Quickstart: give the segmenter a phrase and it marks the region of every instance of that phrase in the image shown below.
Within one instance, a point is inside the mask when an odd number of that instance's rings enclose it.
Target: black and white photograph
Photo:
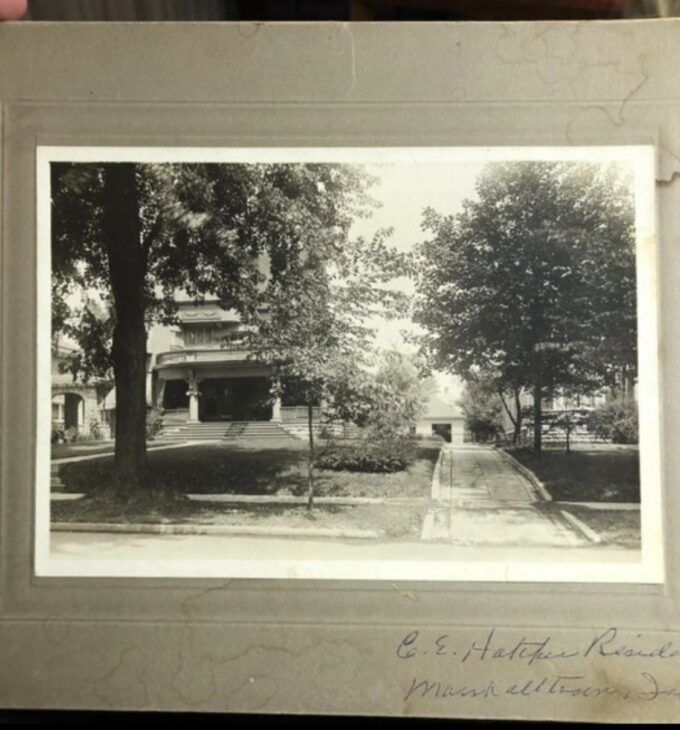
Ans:
[[[631,147],[280,148],[38,147],[39,322],[38,343],[39,378],[36,471],[36,571],[38,575],[537,581],[662,582],[661,512],[654,166],[653,148]]]

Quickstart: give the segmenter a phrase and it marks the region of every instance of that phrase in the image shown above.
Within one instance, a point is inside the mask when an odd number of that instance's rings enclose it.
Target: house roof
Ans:
[[[429,419],[440,418],[445,419],[462,418],[463,414],[457,406],[447,403],[439,396],[434,392],[429,398],[424,412],[422,418]]]

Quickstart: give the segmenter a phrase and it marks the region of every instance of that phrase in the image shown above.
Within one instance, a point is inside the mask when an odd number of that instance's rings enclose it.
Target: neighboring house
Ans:
[[[569,397],[559,394],[544,398],[542,405],[543,427],[543,440],[547,442],[554,441],[564,441],[565,437],[564,431],[554,424],[559,417],[566,413],[579,413],[583,415],[605,404],[614,397],[611,390],[604,390],[599,393],[591,395],[580,395]],[[522,431],[523,438],[530,439],[533,426],[533,395],[527,391],[523,391],[520,396],[520,403],[524,413]],[[570,437],[573,442],[590,442],[598,440],[587,428],[585,422],[577,425]],[[631,397],[637,400],[637,385],[631,384],[622,380],[619,391],[627,397]],[[504,409],[502,413],[504,431],[508,434],[513,434],[513,423]],[[514,416],[514,405],[511,399],[505,399]]]
[[[438,394],[432,394],[429,398],[424,412],[415,425],[415,434],[422,436],[440,435],[452,444],[463,444],[465,439],[465,416],[457,406],[447,404]]]
[[[86,382],[69,372],[63,372],[70,358],[77,349],[60,341],[52,347],[51,373],[52,393],[52,428],[63,432],[69,438],[80,436],[89,436],[98,428],[101,438],[110,439],[113,414],[106,402],[107,396],[112,391],[112,380],[105,378],[93,378]]]

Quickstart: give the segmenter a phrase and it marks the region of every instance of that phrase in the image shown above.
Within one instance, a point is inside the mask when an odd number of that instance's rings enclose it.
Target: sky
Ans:
[[[423,209],[430,207],[441,214],[454,214],[460,211],[464,200],[476,197],[475,183],[486,162],[447,161],[438,163],[426,162],[403,162],[364,166],[368,173],[379,180],[370,190],[370,195],[381,204],[370,218],[357,220],[351,230],[351,235],[369,238],[380,228],[392,228],[393,232],[387,243],[400,251],[409,252],[428,235],[421,228]],[[390,320],[382,319],[371,322],[378,329],[377,344],[382,348],[413,352],[415,348],[404,340],[403,331],[417,332],[418,328],[409,320]],[[444,373],[435,373],[435,378],[441,397],[452,402],[460,396],[462,388],[460,381],[454,376]],[[394,281],[393,286],[409,294],[413,294],[413,284],[409,279]]]
[[[365,170],[377,181],[368,192],[379,204],[369,218],[357,219],[350,232],[351,236],[372,237],[379,229],[392,228],[393,232],[388,241],[389,245],[403,252],[410,252],[427,235],[421,230],[422,212],[429,206],[441,214],[451,214],[459,211],[464,200],[475,196],[475,182],[486,162],[459,161],[427,162],[399,162],[364,165]],[[409,320],[389,320],[380,318],[370,322],[377,332],[376,343],[380,348],[405,352],[415,352],[415,346],[404,339],[404,332],[417,332],[418,328]],[[434,378],[440,397],[453,404],[461,393],[463,387],[457,378],[449,374],[435,372]],[[164,328],[155,325],[149,332],[151,349],[167,349],[171,340],[170,333]],[[413,281],[403,278],[393,282],[392,286],[408,294],[414,294]],[[80,297],[75,295],[72,304]]]

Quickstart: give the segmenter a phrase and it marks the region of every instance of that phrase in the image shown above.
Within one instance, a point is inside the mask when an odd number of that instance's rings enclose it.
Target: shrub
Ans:
[[[90,436],[91,440],[96,441],[102,440],[104,437],[101,427],[97,419],[91,419],[89,424],[90,430]]]
[[[616,399],[599,407],[590,414],[587,425],[589,430],[601,439],[619,444],[633,444],[638,443],[639,437],[638,410],[636,401],[628,399]]]
[[[391,473],[404,470],[415,458],[415,446],[412,439],[406,438],[400,438],[387,441],[372,441],[366,440],[360,441],[350,447],[346,446],[337,446],[330,449],[318,457],[315,463],[318,468],[342,471],[377,473]]]

